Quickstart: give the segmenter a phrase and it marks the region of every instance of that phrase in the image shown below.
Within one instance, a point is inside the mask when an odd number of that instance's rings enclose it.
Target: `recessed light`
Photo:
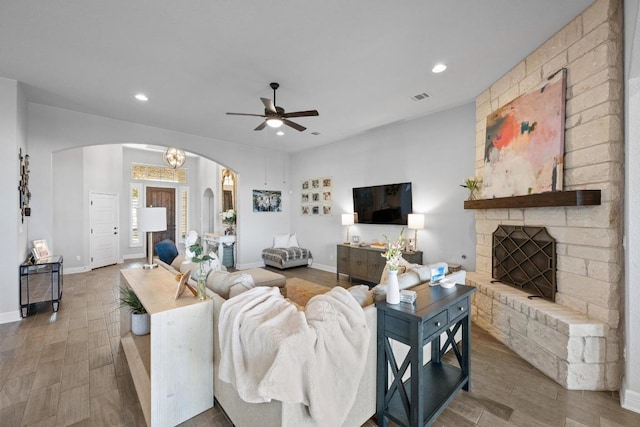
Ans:
[[[139,93],[135,95],[135,99],[137,99],[139,101],[144,102],[148,101],[148,97],[144,94],[143,93]]]
[[[276,134],[280,136],[284,135],[284,131],[282,130],[278,130]]]
[[[445,64],[439,63],[432,68],[432,72],[435,73],[440,73],[446,70],[447,66]]]

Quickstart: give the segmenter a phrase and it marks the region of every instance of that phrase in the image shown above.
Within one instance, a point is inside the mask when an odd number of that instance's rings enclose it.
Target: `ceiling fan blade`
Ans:
[[[265,128],[266,124],[266,121],[263,121],[260,125],[255,128],[254,131],[259,131]]]
[[[249,116],[261,117],[265,117],[267,116],[258,114],[242,113],[236,113],[229,112],[225,113],[228,115],[232,115]]]
[[[272,101],[272,100],[265,98],[260,98],[264,105],[267,111],[277,114],[277,111],[273,102]]]
[[[285,118],[282,119],[282,120],[284,124],[285,124],[297,130],[302,132],[302,131],[306,130],[306,127],[300,125]]]
[[[297,117],[314,116],[318,116],[319,114],[317,110],[308,110],[306,111],[301,111],[286,113],[282,115],[282,117],[287,118]]]

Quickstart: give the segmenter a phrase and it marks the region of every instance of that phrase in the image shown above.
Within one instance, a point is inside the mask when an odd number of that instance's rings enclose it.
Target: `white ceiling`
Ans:
[[[93,0],[73,1],[51,0],[0,0],[0,75],[23,82],[29,101],[245,144],[272,144],[279,149],[295,151],[333,142],[385,125],[430,114],[469,102],[593,2],[590,0],[423,0],[391,1],[387,0],[313,1],[278,0],[264,1],[200,0]],[[302,133],[286,127],[284,137],[276,137],[273,130],[252,131],[262,120],[257,117],[226,116],[226,111],[262,114],[263,107],[259,97],[274,98],[268,83],[278,81],[277,104],[289,111],[318,109],[320,116],[293,119],[309,129]],[[448,70],[436,75],[430,71],[436,62],[446,62]],[[137,91],[146,93],[151,101],[142,104],[132,98]],[[410,97],[425,91],[432,97],[416,103]]]

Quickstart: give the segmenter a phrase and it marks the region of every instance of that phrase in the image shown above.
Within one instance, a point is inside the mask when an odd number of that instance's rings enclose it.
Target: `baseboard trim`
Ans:
[[[16,310],[18,311],[15,311],[0,313],[0,324],[16,322],[16,321],[20,321],[22,318],[20,312],[20,310]]]
[[[325,265],[316,263],[315,262],[308,267],[312,268],[328,272],[335,273],[336,271],[336,267],[334,266]]]
[[[68,268],[69,267],[64,268],[64,275],[71,274],[75,274],[88,272],[92,269],[86,266],[80,266],[82,267],[78,267]]]
[[[129,259],[136,259],[140,258],[142,259],[146,259],[147,257],[148,256],[143,253],[139,254],[131,254],[123,255],[122,259],[124,260]],[[121,264],[124,261],[120,261]]]
[[[632,390],[627,389],[624,378],[622,384],[620,391],[620,396],[621,406],[624,408],[637,413],[640,413],[640,393]]]

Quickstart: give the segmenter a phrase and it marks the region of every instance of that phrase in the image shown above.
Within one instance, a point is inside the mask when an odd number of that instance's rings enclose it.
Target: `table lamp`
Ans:
[[[414,230],[414,239],[413,246],[410,245],[409,250],[413,251],[417,251],[417,230],[424,229],[425,218],[424,214],[408,214],[408,228]]]
[[[349,230],[350,226],[354,224],[354,218],[355,214],[353,213],[345,213],[347,214],[342,214],[341,218],[342,220],[342,225],[347,227],[345,244],[350,244],[349,239]]]
[[[147,232],[147,264],[143,265],[143,268],[150,269],[157,267],[157,264],[153,264],[153,232],[158,231],[164,231],[167,229],[166,212],[166,207],[148,207],[138,209],[138,224],[140,231]]]

